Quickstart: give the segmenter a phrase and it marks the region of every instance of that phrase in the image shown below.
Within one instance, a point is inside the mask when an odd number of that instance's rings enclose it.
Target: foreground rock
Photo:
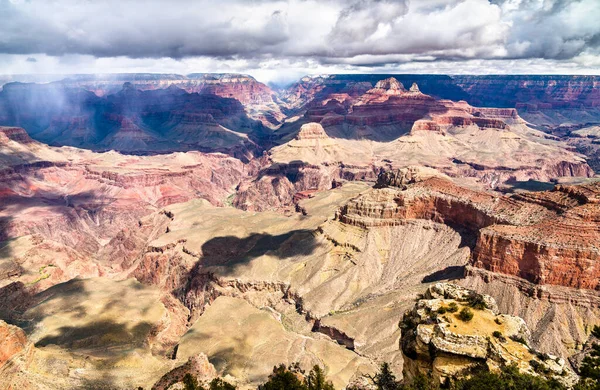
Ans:
[[[522,318],[500,314],[493,298],[479,294],[452,284],[441,283],[430,287],[416,304],[413,310],[405,314],[402,321],[403,331],[401,343],[404,356],[404,378],[412,378],[418,373],[429,375],[443,383],[457,379],[479,366],[497,372],[501,367],[515,364],[521,372],[533,375],[541,375],[558,380],[567,386],[571,386],[578,380],[577,376],[567,365],[564,359],[549,355],[536,353],[528,347],[529,330]],[[463,310],[468,310],[472,315],[472,320],[460,316]]]
[[[16,354],[23,350],[27,343],[27,338],[23,330],[16,326],[8,324],[0,319],[0,368],[3,365]]]

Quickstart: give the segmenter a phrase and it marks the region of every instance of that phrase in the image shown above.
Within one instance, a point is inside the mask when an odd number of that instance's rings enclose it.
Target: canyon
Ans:
[[[273,90],[249,76],[230,74],[76,75],[48,83],[5,83],[0,94],[0,338],[0,389],[168,388],[189,372],[204,380],[219,376],[243,389],[257,388],[278,364],[321,365],[337,389],[362,382],[386,361],[397,375],[409,377],[422,369],[443,381],[478,359],[497,367],[507,355],[480,353],[495,348],[527,357],[517,361],[524,372],[533,372],[527,361],[536,359],[568,384],[578,380],[567,359],[583,350],[593,326],[600,323],[600,182],[595,172],[598,166],[599,81],[597,76],[322,75],[305,77],[284,90]],[[489,325],[501,317],[503,334],[528,338],[528,348],[514,341],[496,342],[471,323],[449,333],[456,321],[431,323],[427,312],[474,294],[491,304],[475,320]],[[460,337],[477,341],[473,350],[460,350]],[[428,355],[432,344],[448,346],[438,358]],[[401,323],[408,317],[421,331],[412,334]],[[535,357],[535,352],[556,355],[551,359]]]

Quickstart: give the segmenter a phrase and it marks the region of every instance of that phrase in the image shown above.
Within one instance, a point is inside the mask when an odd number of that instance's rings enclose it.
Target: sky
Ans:
[[[600,0],[237,0],[0,0],[0,74],[56,74],[142,72],[186,74],[196,72],[235,72],[250,74],[264,82],[284,83],[309,74],[344,73],[538,74],[600,74]]]

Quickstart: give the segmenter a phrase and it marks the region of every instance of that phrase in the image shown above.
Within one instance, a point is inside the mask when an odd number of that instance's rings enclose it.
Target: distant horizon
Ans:
[[[520,77],[600,77],[600,74],[552,73],[448,73],[421,73],[399,72],[356,72],[346,73],[342,72],[334,73],[316,73],[306,74],[287,82],[275,82],[262,80],[250,73],[234,72],[195,72],[187,73],[165,72],[100,72],[98,73],[62,73],[58,74],[48,73],[26,73],[4,74],[0,73],[0,82],[5,81],[2,85],[12,82],[39,83],[45,83],[58,82],[74,76],[116,76],[139,75],[172,76],[179,76],[187,78],[192,75],[231,75],[248,76],[265,85],[275,85],[279,87],[295,83],[306,77],[339,76],[392,76],[396,75],[409,76],[447,76],[451,77],[460,76],[493,77],[505,77],[509,76]],[[20,80],[2,80],[2,78],[37,78],[49,78],[45,80],[22,81]]]

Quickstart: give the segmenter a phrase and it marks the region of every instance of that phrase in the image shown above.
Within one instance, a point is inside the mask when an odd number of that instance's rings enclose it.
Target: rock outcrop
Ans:
[[[152,390],[167,390],[178,383],[182,382],[185,375],[190,374],[199,381],[202,385],[216,377],[217,373],[215,367],[209,361],[205,354],[201,353],[197,355],[190,356],[187,362],[181,366],[175,368],[167,373],[156,383],[152,386]]]
[[[27,344],[27,338],[23,330],[16,326],[8,324],[0,319],[0,368],[13,356],[23,350]]]
[[[321,125],[317,123],[309,123],[302,126],[296,137],[297,140],[320,139],[325,139],[329,138],[325,131]]]
[[[528,347],[530,332],[522,318],[499,314],[494,299],[452,284],[441,283],[428,288],[422,299],[418,300],[412,311],[406,313],[401,321],[402,331],[401,345],[404,356],[404,378],[410,378],[419,373],[431,376],[443,384],[454,380],[466,374],[470,370],[480,367],[496,372],[502,367],[515,364],[520,371],[534,376],[541,375],[558,380],[568,386],[572,386],[578,379],[576,374],[569,368],[564,359],[551,355],[537,353]],[[470,313],[470,317],[460,313]]]
[[[378,190],[355,199],[340,209],[337,218],[344,223],[361,226],[392,226],[408,219],[427,219],[463,228],[478,236],[471,261],[475,266],[496,272],[514,275],[538,284],[548,284],[599,290],[600,260],[597,244],[600,240],[598,195],[600,188],[598,183],[578,186],[556,186],[554,190],[527,195],[497,196],[462,188],[444,179],[431,178],[411,185],[404,191],[389,189]],[[397,182],[392,173],[380,175],[382,181]],[[404,188],[404,176],[400,175],[399,185]]]

